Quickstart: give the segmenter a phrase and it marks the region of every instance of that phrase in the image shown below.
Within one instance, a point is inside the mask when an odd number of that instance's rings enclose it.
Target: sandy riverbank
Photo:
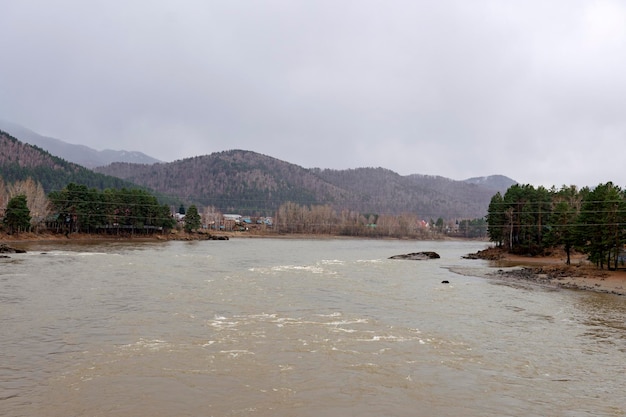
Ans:
[[[611,271],[598,269],[595,265],[589,263],[584,254],[574,254],[571,258],[571,265],[566,265],[565,254],[557,253],[552,256],[536,257],[517,256],[492,248],[478,254],[478,258],[490,260],[497,270],[488,276],[506,280],[517,280],[555,287],[584,290],[622,295],[626,295],[626,270]]]

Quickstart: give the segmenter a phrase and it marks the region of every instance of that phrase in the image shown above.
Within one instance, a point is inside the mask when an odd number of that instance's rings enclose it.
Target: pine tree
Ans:
[[[191,232],[191,231],[199,229],[201,225],[201,219],[196,206],[191,204],[187,210],[185,216],[185,223],[184,228],[186,232]]]
[[[9,234],[29,230],[31,217],[30,214],[30,210],[28,209],[26,195],[20,194],[10,199],[7,205],[3,222],[6,227],[7,227]]]
[[[626,231],[623,226],[626,222],[626,201],[622,189],[611,182],[599,185],[586,195],[583,201],[578,222],[578,238],[584,252],[589,255],[589,259],[603,269],[605,264],[610,269],[617,269],[619,253],[626,241]]]
[[[566,253],[566,264],[570,266],[571,260],[571,252],[576,243],[576,222],[580,213],[581,198],[580,194],[575,186],[568,187],[564,186],[559,192],[553,191],[553,207],[552,212],[549,218],[548,232],[546,236],[546,242],[548,246],[555,246],[562,245]]]
[[[498,192],[492,197],[488,208],[487,223],[488,223],[487,232],[491,241],[496,243],[498,247],[501,247],[505,239],[505,229],[507,221],[505,213],[507,208],[505,205],[502,195]]]

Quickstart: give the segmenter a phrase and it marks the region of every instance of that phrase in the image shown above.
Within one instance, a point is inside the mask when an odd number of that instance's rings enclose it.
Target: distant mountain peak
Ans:
[[[160,161],[141,152],[120,150],[120,151],[107,149],[102,151],[96,150],[83,145],[78,145],[67,143],[59,139],[43,136],[33,131],[14,123],[8,122],[0,119],[0,128],[23,142],[33,145],[45,150],[51,154],[59,157],[73,163],[92,169],[99,166],[109,165],[114,162],[124,162],[144,164],[152,164]]]
[[[517,184],[518,182],[510,178],[503,175],[488,175],[490,176],[475,177],[469,178],[463,181],[470,184],[480,185],[482,187],[503,193],[511,186]]]

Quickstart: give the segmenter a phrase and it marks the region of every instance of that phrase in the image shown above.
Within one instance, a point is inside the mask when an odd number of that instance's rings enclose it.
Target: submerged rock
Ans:
[[[441,256],[435,252],[429,251],[424,251],[426,252],[421,252],[398,255],[392,256],[388,259],[397,259],[416,260],[420,260],[437,259]]]
[[[26,251],[25,250],[13,248],[9,246],[6,244],[2,243],[1,245],[0,243],[0,253],[26,253]]]

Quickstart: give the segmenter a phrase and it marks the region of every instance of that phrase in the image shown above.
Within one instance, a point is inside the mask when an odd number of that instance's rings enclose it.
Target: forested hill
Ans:
[[[111,188],[136,187],[135,185],[116,177],[96,173],[79,165],[74,164],[52,155],[40,148],[22,142],[0,129],[0,175],[4,181],[12,183],[18,180],[25,180],[30,177],[41,183],[46,192],[62,189],[68,184],[72,182],[94,188],[100,189]]]
[[[108,166],[96,168],[97,172],[115,175],[132,182],[206,206],[212,206],[224,213],[235,211],[246,214],[258,213],[271,215],[282,203],[289,201],[304,205],[315,205],[330,204],[336,207],[345,208],[357,198],[354,194],[321,180],[317,175],[302,167],[250,151],[232,150],[166,163],[148,165],[144,164],[114,163]]]
[[[283,203],[289,201],[302,205],[329,205],[338,210],[353,210],[362,213],[385,214],[395,214],[413,213],[425,219],[442,217],[447,219],[462,218],[481,218],[486,214],[490,199],[496,191],[483,186],[445,178],[419,175],[403,176],[384,168],[363,168],[347,170],[308,169],[255,152],[240,150],[232,150],[172,162],[151,165],[122,163],[115,163],[105,167],[96,168],[97,172],[113,175],[160,192],[177,196],[189,202],[211,206],[222,212],[236,211],[242,214],[271,214]]]
[[[361,168],[348,170],[316,170],[319,176],[329,182],[342,188],[363,195],[362,204],[367,208],[367,212],[376,213],[392,213],[397,214],[417,212],[421,217],[426,219],[442,217],[446,219],[463,218],[480,218],[486,214],[486,208],[495,191],[477,185],[438,176],[415,175],[403,176],[387,169],[379,168]]]

